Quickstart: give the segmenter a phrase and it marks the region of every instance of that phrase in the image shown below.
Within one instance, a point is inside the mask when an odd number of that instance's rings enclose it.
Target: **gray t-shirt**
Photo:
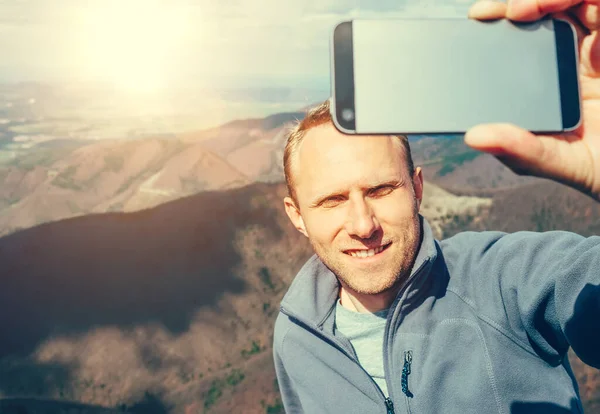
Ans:
[[[388,396],[387,387],[385,380],[383,361],[383,346],[386,321],[388,310],[384,310],[374,313],[361,313],[352,311],[343,307],[338,299],[336,307],[336,328],[345,336],[349,339],[357,355],[359,363],[369,374],[379,386],[385,395]]]

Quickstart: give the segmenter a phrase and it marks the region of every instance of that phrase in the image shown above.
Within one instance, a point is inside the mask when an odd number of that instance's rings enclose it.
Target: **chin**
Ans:
[[[340,278],[348,288],[357,293],[364,295],[377,295],[389,292],[389,291],[394,289],[399,284],[400,280],[394,277],[387,277],[384,279],[378,281],[378,283],[359,283],[355,280],[349,280],[345,278],[340,277]]]

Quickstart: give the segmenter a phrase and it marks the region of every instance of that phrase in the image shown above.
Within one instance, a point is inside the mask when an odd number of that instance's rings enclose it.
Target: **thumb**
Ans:
[[[537,136],[526,130],[510,124],[487,124],[476,126],[467,131],[464,138],[466,144],[472,148],[493,155],[514,172],[519,175],[554,176],[559,171],[549,171],[553,168],[547,157],[548,153],[543,141]]]

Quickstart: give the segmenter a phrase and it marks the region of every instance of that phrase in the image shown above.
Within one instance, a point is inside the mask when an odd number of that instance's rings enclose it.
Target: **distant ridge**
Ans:
[[[289,122],[294,122],[303,119],[307,113],[303,112],[284,112],[282,113],[278,113],[262,118],[255,118],[239,120],[235,120],[222,125],[217,128],[259,128],[266,131],[272,130],[282,126]]]
[[[303,112],[305,113],[312,109],[313,108],[323,103],[325,101],[320,101],[315,103],[314,103],[304,107],[299,110]]]

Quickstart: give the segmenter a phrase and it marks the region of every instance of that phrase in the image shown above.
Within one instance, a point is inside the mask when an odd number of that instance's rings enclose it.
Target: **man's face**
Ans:
[[[329,123],[309,129],[294,157],[292,164],[292,173],[298,206],[289,198],[285,199],[286,212],[298,230],[307,235],[315,252],[321,259],[337,276],[345,287],[359,293],[373,295],[385,292],[396,286],[398,281],[408,276],[420,242],[420,223],[418,215],[422,193],[422,177],[419,169],[412,177],[408,171],[405,155],[401,145],[396,138],[385,136],[348,136],[337,131],[334,126]]]

